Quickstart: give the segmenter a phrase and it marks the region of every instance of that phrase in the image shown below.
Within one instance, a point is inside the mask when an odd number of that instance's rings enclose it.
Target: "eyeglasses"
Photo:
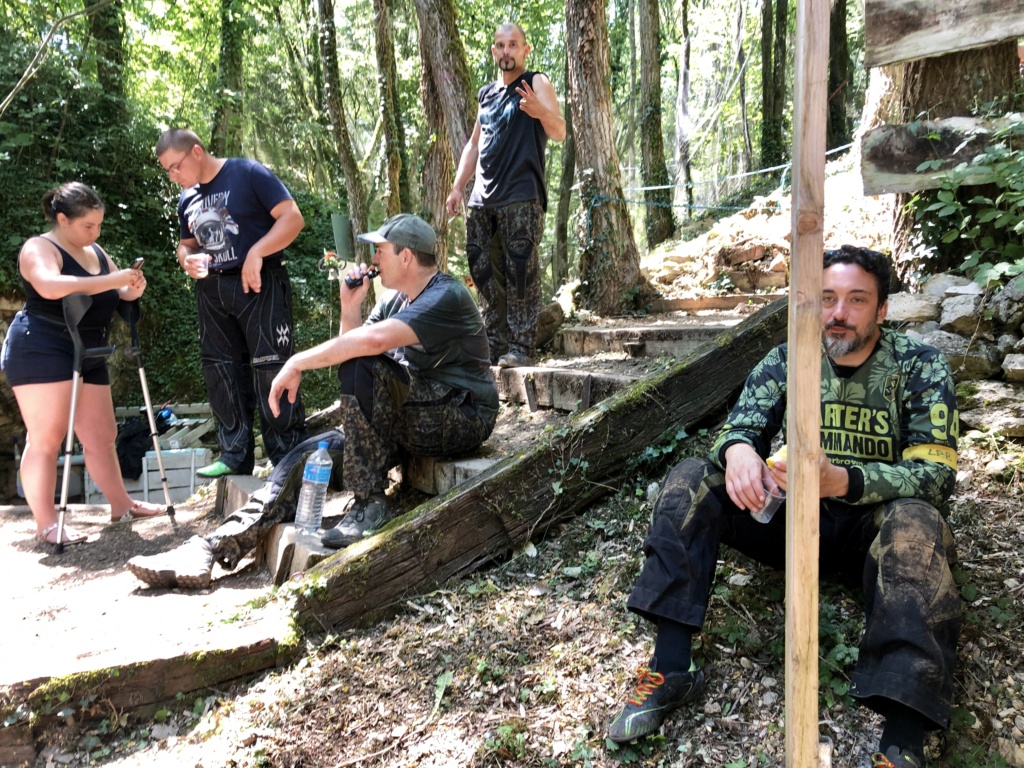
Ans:
[[[179,173],[183,164],[193,153],[194,147],[188,150],[181,158],[174,163],[166,167],[165,170],[169,177]]]

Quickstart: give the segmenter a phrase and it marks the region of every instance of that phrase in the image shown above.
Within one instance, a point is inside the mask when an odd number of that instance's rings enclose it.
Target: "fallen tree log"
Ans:
[[[989,45],[1024,35],[1024,0],[974,0],[968,3],[961,0],[866,0],[864,5],[865,53],[865,67],[872,67],[929,57]]]
[[[393,521],[377,535],[351,546],[310,569],[308,583],[298,590],[296,613],[300,625],[307,629],[350,626],[370,620],[410,595],[423,592],[514,549],[554,523],[575,514],[616,487],[642,452],[682,426],[690,426],[725,406],[756,363],[784,337],[787,320],[787,299],[781,299],[686,357],[665,372],[643,380],[571,419],[567,426],[543,435],[535,447],[520,455],[509,457],[479,476]]]

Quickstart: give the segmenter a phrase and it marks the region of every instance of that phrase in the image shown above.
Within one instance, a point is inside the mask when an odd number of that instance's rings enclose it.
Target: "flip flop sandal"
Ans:
[[[58,523],[53,523],[36,536],[38,542],[42,544],[56,544],[56,532],[58,527]],[[71,529],[65,526],[63,532],[65,545],[72,545],[84,543],[88,540],[88,534],[76,532],[73,534]],[[51,533],[53,535],[51,540]]]
[[[119,517],[111,517],[109,521],[113,524],[120,523],[127,523],[137,519],[149,519],[166,515],[166,508],[153,513],[147,513],[141,502],[137,501],[133,501],[132,507]]]

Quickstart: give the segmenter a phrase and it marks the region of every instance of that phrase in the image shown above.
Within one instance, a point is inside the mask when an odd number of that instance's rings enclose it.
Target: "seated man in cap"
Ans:
[[[450,456],[474,450],[491,434],[498,413],[498,394],[489,365],[488,344],[483,322],[473,297],[462,282],[439,270],[434,254],[436,238],[429,224],[415,216],[403,213],[387,221],[378,231],[358,236],[361,241],[375,244],[374,267],[387,291],[364,323],[359,308],[369,289],[366,264],[352,269],[348,276],[355,286],[340,280],[341,335],[292,357],[271,384],[269,407],[274,411],[280,407],[280,397],[296,398],[303,371],[339,364],[341,434],[311,438],[287,456],[266,485],[209,537],[196,536],[170,553],[132,558],[127,565],[136,576],[152,586],[208,587],[213,559],[231,569],[274,523],[293,521],[304,460],[318,440],[330,438],[335,473],[341,472],[344,488],[354,492],[353,503],[339,524],[325,532],[322,541],[326,547],[342,548],[371,533],[391,519],[384,491],[387,470],[405,453],[428,456]]]
[[[498,393],[490,370],[487,336],[477,304],[463,282],[439,270],[435,255],[436,236],[430,225],[415,215],[401,214],[388,220],[377,231],[358,236],[361,241],[376,245],[372,263],[387,291],[363,323],[359,308],[369,289],[365,265],[351,269],[348,281],[340,281],[341,335],[291,357],[273,380],[268,401],[273,413],[281,406],[280,397],[296,400],[303,371],[339,365],[341,420],[344,433],[343,486],[354,493],[354,502],[341,522],[323,535],[323,545],[341,549],[390,520],[384,493],[386,473],[400,455],[451,456],[474,450],[491,434],[498,413]]]

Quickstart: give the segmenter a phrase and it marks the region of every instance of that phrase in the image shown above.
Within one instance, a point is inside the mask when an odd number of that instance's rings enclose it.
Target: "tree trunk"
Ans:
[[[761,143],[761,167],[765,168],[779,166],[784,161],[783,132],[785,101],[786,46],[788,11],[788,0],[769,0],[765,0],[762,9],[762,120]]]
[[[850,63],[848,41],[846,28],[847,18],[847,0],[832,0],[830,19],[830,39],[828,77],[828,99],[826,149],[834,149],[850,142],[850,122],[847,114],[850,90]]]
[[[1011,40],[997,45],[872,69],[860,133],[882,124],[907,123],[923,115],[931,119],[971,115],[976,105],[995,103],[994,113],[1010,109],[1010,97],[1019,79],[1019,64],[1016,41]],[[909,257],[910,235],[914,226],[913,216],[905,210],[909,195],[900,193],[896,198],[893,237],[893,255],[899,277],[905,280],[919,265]],[[958,263],[958,256],[950,254],[950,260],[929,261],[929,271],[939,272],[955,267]],[[985,188],[971,187],[964,192],[968,195],[985,194]]]
[[[104,103],[108,110],[109,119],[118,124],[125,119],[126,113],[125,103],[124,64],[125,60],[124,41],[124,10],[121,3],[114,3],[97,9],[89,15],[89,36],[94,47],[97,72],[97,83],[104,97]]]
[[[752,143],[750,135],[746,101],[746,55],[744,47],[745,25],[745,0],[737,0],[737,11],[735,41],[737,56],[736,60],[738,81],[738,92],[741,128],[744,149],[738,171],[743,174],[750,170],[752,165]]]
[[[690,71],[690,55],[691,43],[688,20],[688,0],[681,0],[681,13],[682,49],[678,63],[677,92],[675,107],[676,119],[674,160],[676,165],[677,203],[680,199],[678,190],[682,189],[682,200],[686,205],[686,217],[691,218],[693,214],[694,197],[692,184],[690,148],[690,138],[692,134],[692,126],[689,109]]]
[[[243,113],[243,75],[242,71],[244,40],[244,13],[241,0],[220,0],[220,52],[217,78],[216,103],[210,142],[212,154],[222,157],[242,155]]]
[[[609,47],[604,4],[598,0],[570,0],[567,4],[567,48],[575,53],[569,58],[569,86],[574,127],[578,135],[587,139],[576,144],[576,160],[582,182],[581,199],[584,218],[580,262],[579,305],[600,315],[611,315],[635,308],[646,302],[651,290],[640,274],[639,261],[628,213],[623,199],[619,160],[615,151],[609,78]]]
[[[452,0],[414,0],[419,21],[421,54],[430,62],[435,86],[444,119],[453,161],[457,162],[469,138],[475,123],[477,108],[475,94],[469,74],[462,38],[457,26],[456,9]]]
[[[477,112],[475,93],[471,84],[462,38],[457,25],[455,5],[451,0],[414,0],[418,21],[422,75],[421,88],[424,105],[430,125],[434,126],[434,138],[423,173],[423,201],[421,207],[424,218],[433,225],[446,256],[449,240],[448,224],[444,203],[453,180],[455,166],[472,132]],[[442,158],[432,153],[441,149],[435,142],[440,138],[447,138],[448,158]]]
[[[421,68],[421,99],[424,109],[428,132],[430,136],[422,171],[422,194],[420,215],[433,226],[437,235],[437,257],[442,269],[447,270],[450,233],[446,218],[445,201],[454,179],[455,165],[446,131],[445,118],[441,105],[432,64],[422,46],[420,50]]]
[[[569,265],[568,226],[575,173],[575,133],[573,128],[571,102],[571,94],[567,94],[565,114],[566,134],[562,147],[562,158],[561,181],[555,223],[555,247],[552,259],[552,294],[555,295],[563,284],[568,281]],[[564,81],[568,83],[568,50],[566,53]]]
[[[403,201],[401,197],[403,171],[405,158],[404,127],[401,122],[401,111],[398,99],[398,81],[388,0],[374,0],[375,42],[378,75],[379,113],[383,125],[384,145],[384,199],[387,218],[394,216],[403,210]]]
[[[334,141],[344,174],[349,204],[349,214],[358,232],[368,232],[368,207],[364,184],[346,122],[337,56],[336,33],[334,18],[334,0],[319,0],[319,38],[324,77],[324,93]],[[371,252],[369,246],[356,241],[353,257],[358,261],[369,263]]]
[[[510,551],[614,489],[627,477],[631,460],[678,429],[688,427],[725,408],[754,365],[786,334],[787,302],[783,298],[665,372],[635,384],[575,418],[564,431],[553,433],[524,455],[510,457],[446,495],[435,498],[392,523],[364,546],[352,547],[314,566],[308,574],[319,579],[320,588],[298,592],[297,615],[298,624],[315,630],[366,623],[411,594],[423,592]]]
[[[639,24],[641,48],[641,124],[642,182],[644,187],[659,186],[664,188],[645,190],[645,225],[649,249],[672,237],[675,231],[675,223],[671,203],[672,198],[664,152],[662,119],[660,20],[658,0],[639,0]]]

